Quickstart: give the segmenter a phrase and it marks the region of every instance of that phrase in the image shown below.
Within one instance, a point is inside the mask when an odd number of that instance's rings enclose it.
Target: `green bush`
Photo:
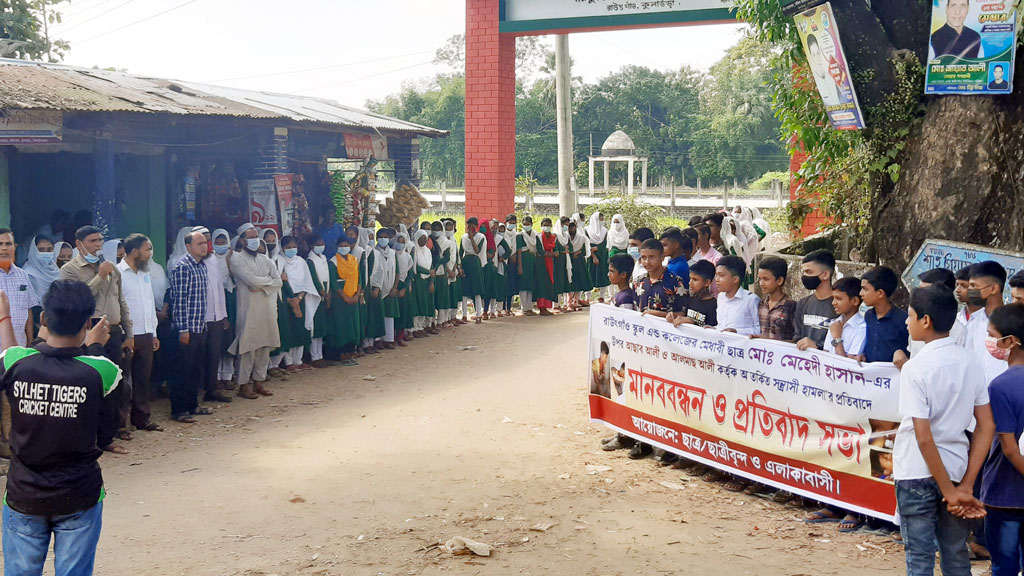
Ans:
[[[605,225],[610,227],[613,214],[621,214],[624,218],[626,227],[631,232],[641,227],[648,227],[657,233],[661,228],[661,223],[666,214],[662,208],[649,204],[639,199],[637,195],[624,194],[612,192],[599,202],[586,208],[585,212],[588,218],[595,212],[599,211],[605,214]]]
[[[771,188],[771,182],[776,181],[782,182],[784,184],[784,188],[788,188],[790,180],[790,172],[767,172],[756,180],[751,183],[747,188],[751,190],[767,190]]]

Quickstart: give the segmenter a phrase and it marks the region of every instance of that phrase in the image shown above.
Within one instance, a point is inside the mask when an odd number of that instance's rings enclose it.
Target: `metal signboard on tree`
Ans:
[[[849,67],[841,44],[839,32],[830,3],[826,3],[795,15],[794,19],[810,68],[812,78],[823,101],[831,126],[837,130],[856,130],[864,128],[865,124],[849,71]]]

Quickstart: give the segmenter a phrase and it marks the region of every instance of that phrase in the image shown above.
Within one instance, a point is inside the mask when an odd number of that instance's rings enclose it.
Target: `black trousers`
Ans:
[[[125,426],[121,418],[122,408],[130,403],[131,391],[127,383],[123,380],[118,386],[102,400],[100,411],[100,417],[97,429],[97,445],[101,448],[108,446],[113,442],[116,432]],[[110,326],[110,337],[104,348],[104,356],[125,371],[123,350],[124,342],[124,333],[120,326]]]
[[[207,336],[206,332],[198,333],[192,332],[187,346],[179,344],[177,357],[178,363],[177,372],[170,385],[171,407],[172,416],[190,412],[198,408],[198,394],[202,380]]]
[[[132,382],[130,419],[132,424],[137,428],[144,428],[150,423],[151,409],[150,411],[151,391],[150,386],[154,360],[154,336],[151,334],[135,335],[135,349],[131,356],[131,378]]]
[[[204,389],[208,393],[219,391],[219,367],[224,347],[223,342],[226,332],[225,320],[215,322],[207,322],[207,339],[203,354],[203,369],[202,380]]]

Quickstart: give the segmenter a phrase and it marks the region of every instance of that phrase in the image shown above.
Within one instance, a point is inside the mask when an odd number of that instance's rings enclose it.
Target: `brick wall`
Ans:
[[[467,195],[467,216],[486,217],[502,217],[513,210],[515,183],[515,37],[499,33],[499,0],[466,0],[466,70],[465,183]]]
[[[288,132],[286,128],[275,128],[262,133],[260,139],[259,160],[255,168],[255,177],[268,177],[278,174],[285,174],[289,172],[287,163],[288,149]]]
[[[820,231],[820,226],[824,221],[824,216],[820,211],[815,210],[806,217],[800,231],[801,236],[805,237],[815,234]],[[807,154],[801,149],[794,151],[791,157],[790,168],[790,172],[794,174],[798,171],[803,163],[807,159]],[[797,200],[797,190],[801,182],[793,177],[790,184],[790,201]]]

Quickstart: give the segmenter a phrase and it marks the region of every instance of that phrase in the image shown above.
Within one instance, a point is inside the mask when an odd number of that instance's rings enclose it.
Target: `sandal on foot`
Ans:
[[[738,479],[733,479],[724,484],[724,489],[731,492],[743,492],[747,488],[747,484],[743,481]]]
[[[153,422],[151,422],[139,429],[151,432],[161,432],[165,430],[159,425]]]
[[[843,520],[834,513],[827,509],[818,509],[804,518],[804,522],[809,524],[830,523],[838,523]]]
[[[103,451],[117,454],[122,455],[128,454],[129,452],[125,447],[118,445],[110,444],[102,448]]]
[[[852,514],[847,514],[839,524],[838,532],[843,533],[851,533],[859,530],[864,523],[860,517]]]
[[[210,415],[215,414],[213,410],[207,407],[199,407],[190,411],[190,415],[199,415],[201,416],[206,415]]]
[[[127,430],[122,429],[118,431],[115,435],[118,439],[125,441],[131,441],[133,438],[132,434]]]

